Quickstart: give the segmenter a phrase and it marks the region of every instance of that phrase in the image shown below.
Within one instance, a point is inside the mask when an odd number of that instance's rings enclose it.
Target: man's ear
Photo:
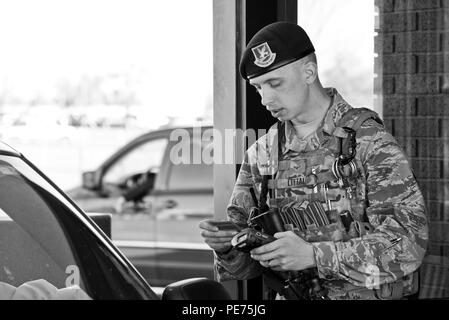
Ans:
[[[317,64],[312,61],[309,61],[304,64],[304,69],[305,80],[307,84],[311,84],[314,83],[317,77]]]

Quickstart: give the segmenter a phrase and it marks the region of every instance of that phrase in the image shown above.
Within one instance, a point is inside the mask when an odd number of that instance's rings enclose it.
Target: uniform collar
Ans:
[[[285,124],[285,143],[283,146],[283,153],[285,153],[289,151],[290,150],[297,152],[303,151],[307,145],[308,143],[309,137],[310,135],[304,139],[299,139],[296,134],[296,132],[293,125],[290,121],[286,121]]]
[[[289,121],[285,121],[285,143],[282,152],[284,154],[291,150],[297,152],[305,151],[306,148],[309,144],[312,149],[316,149],[327,141],[333,133],[336,127],[338,122],[346,111],[352,107],[345,101],[335,88],[325,88],[326,92],[333,100],[326,113],[319,127],[315,132],[303,139],[299,139],[296,135],[293,124]]]
[[[324,133],[328,135],[332,135],[336,127],[338,122],[342,117],[342,115],[348,111],[351,107],[342,97],[335,88],[326,88],[325,90],[330,97],[333,97],[333,103],[329,108],[320,127]]]

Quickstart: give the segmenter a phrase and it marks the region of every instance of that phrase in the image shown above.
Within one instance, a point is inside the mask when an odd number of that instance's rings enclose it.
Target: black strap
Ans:
[[[279,121],[278,122],[277,126],[278,130],[278,161],[281,161],[282,159],[282,145],[285,141],[285,122]]]
[[[261,213],[268,211],[269,208],[267,202],[267,197],[269,188],[268,187],[268,183],[270,176],[271,175],[263,175],[262,178],[261,188],[261,192],[258,205],[259,211]]]
[[[271,269],[266,269],[263,274],[263,279],[266,286],[288,299],[301,300],[309,300],[310,298],[303,292],[302,292],[297,284],[287,285],[288,281],[272,271]]]
[[[281,277],[277,275],[270,269],[265,269],[264,273],[263,271],[263,276],[264,282],[269,288],[277,292],[282,295],[285,295],[285,280],[281,278]]]

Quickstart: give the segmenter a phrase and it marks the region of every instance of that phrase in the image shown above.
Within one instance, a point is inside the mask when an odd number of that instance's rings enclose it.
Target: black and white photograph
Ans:
[[[151,306],[179,319],[271,319],[286,306],[293,311],[306,302],[330,300],[362,301],[421,300],[449,300],[449,0],[0,0],[0,300],[154,300]]]

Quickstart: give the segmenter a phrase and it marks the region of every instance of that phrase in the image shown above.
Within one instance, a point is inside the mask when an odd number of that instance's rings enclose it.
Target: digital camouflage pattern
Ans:
[[[339,133],[339,119],[352,108],[334,89],[328,89],[328,94],[334,99],[319,129],[301,141],[297,136],[290,122],[285,123],[285,142],[282,146],[281,159],[278,159],[277,124],[247,150],[227,210],[229,219],[241,225],[246,224],[251,208],[257,206],[249,191],[253,187],[259,195],[261,190],[262,175],[276,174],[276,180],[269,180],[269,187],[275,195],[269,200],[270,206],[277,206],[280,210],[310,201],[326,203],[324,193],[332,200],[328,212],[331,223],[325,227],[313,228],[295,232],[313,245],[317,267],[316,271],[331,299],[374,299],[392,296],[399,286],[404,295],[411,291],[414,271],[420,266],[426,250],[428,238],[428,225],[423,198],[405,155],[395,140],[382,125],[371,119],[365,121],[357,131],[357,142],[355,162],[358,174],[349,179],[351,189],[339,187],[330,169],[335,158],[336,148],[335,138]],[[265,269],[256,261],[251,259],[249,254],[232,249],[228,254],[215,254],[215,268],[220,281],[232,279],[249,279],[260,275]],[[355,220],[366,221],[374,230],[363,235],[354,231],[354,223],[349,231],[345,231],[336,213],[349,209]],[[318,188],[305,188],[306,179],[312,172],[318,177]],[[326,190],[322,189],[323,182],[333,180]],[[349,119],[345,124],[350,126],[353,119]]]

